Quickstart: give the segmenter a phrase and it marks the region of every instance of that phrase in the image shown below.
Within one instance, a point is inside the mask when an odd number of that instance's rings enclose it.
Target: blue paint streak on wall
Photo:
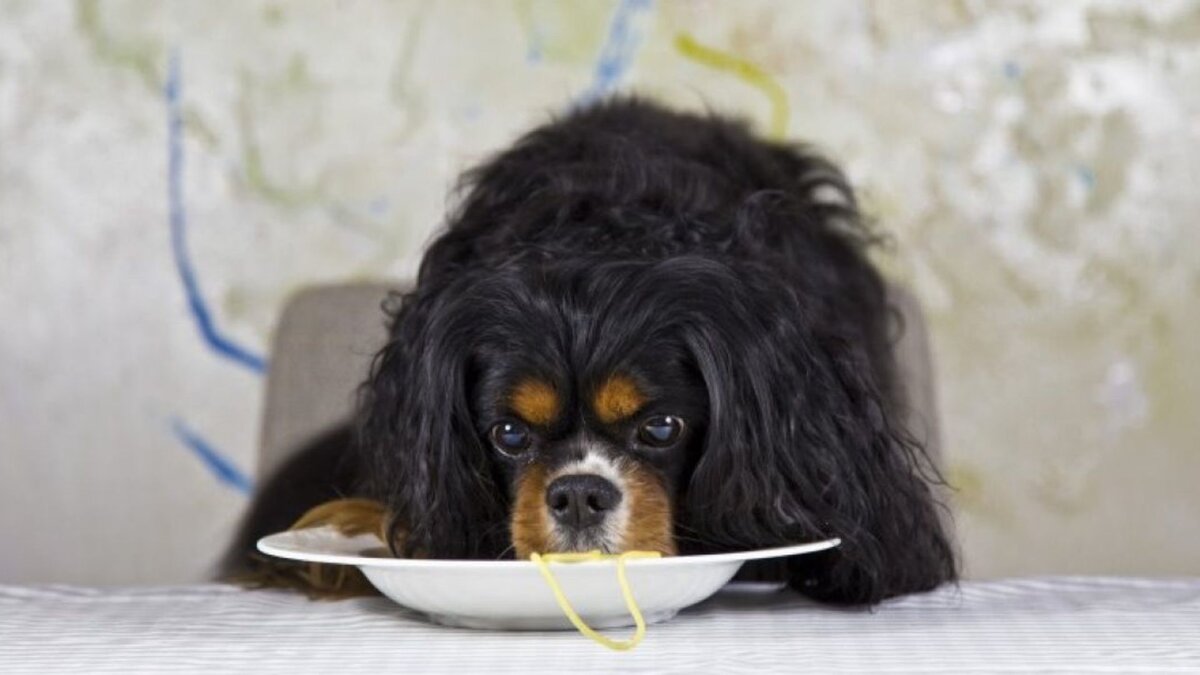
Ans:
[[[616,87],[631,65],[641,38],[632,28],[633,16],[637,13],[652,8],[652,0],[622,0],[613,15],[605,42],[594,67],[593,80],[589,88],[577,97],[574,105],[581,106],[592,103],[609,93]]]
[[[379,196],[369,200],[367,207],[370,214],[375,217],[381,217],[386,215],[391,209],[391,202],[387,197]]]
[[[263,373],[268,365],[265,358],[240,345],[219,331],[201,291],[187,245],[187,221],[183,195],[183,181],[184,159],[182,138],[183,129],[180,111],[180,102],[182,85],[178,55],[173,52],[170,58],[165,93],[168,118],[168,193],[172,251],[175,264],[187,297],[189,308],[202,338],[214,353],[259,374]]]
[[[253,494],[253,482],[208,442],[181,420],[177,418],[171,418],[171,432],[192,451],[220,481],[246,495]]]
[[[1096,177],[1094,171],[1089,167],[1081,165],[1077,165],[1074,169],[1075,175],[1082,183],[1086,189],[1090,190],[1095,187]]]
[[[539,29],[535,26],[532,30],[531,38],[526,53],[526,62],[530,65],[535,65],[541,63],[543,58],[543,37]]]

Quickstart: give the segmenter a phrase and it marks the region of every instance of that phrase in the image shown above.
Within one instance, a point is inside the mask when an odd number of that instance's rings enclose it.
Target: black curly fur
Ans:
[[[884,284],[864,255],[873,238],[857,212],[850,188],[838,170],[803,147],[762,142],[737,121],[673,112],[643,101],[624,99],[593,106],[538,128],[463,178],[461,204],[425,255],[415,290],[397,300],[389,343],[378,356],[363,392],[359,430],[368,492],[387,503],[408,535],[405,552],[452,558],[492,558],[508,550],[509,473],[483,438],[471,391],[499,363],[540,372],[598,373],[651,356],[677,361],[698,375],[707,396],[706,425],[684,473],[676,481],[676,528],[689,552],[772,546],[832,536],[842,537],[843,546],[824,554],[798,558],[787,571],[791,586],[821,600],[870,604],[897,594],[926,590],[956,577],[956,562],[928,484],[937,473],[898,423],[900,404],[889,340]],[[819,203],[812,196],[821,185],[834,188],[843,199]]]

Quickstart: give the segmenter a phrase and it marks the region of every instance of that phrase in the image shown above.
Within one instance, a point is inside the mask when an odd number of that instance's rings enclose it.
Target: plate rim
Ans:
[[[535,563],[527,560],[467,560],[380,558],[307,550],[280,547],[279,542],[282,538],[300,532],[295,530],[275,533],[261,538],[256,543],[257,550],[271,556],[298,561],[364,567],[440,569],[469,569],[478,571],[536,569]],[[835,538],[778,547],[735,552],[652,558],[632,558],[625,561],[629,567],[644,567],[718,564],[792,556],[831,549],[841,544],[841,538]],[[610,559],[565,563],[552,560],[551,564],[565,564],[573,567],[602,565],[609,566],[615,564],[616,559]],[[312,528],[311,532],[326,531],[340,537],[332,527]]]

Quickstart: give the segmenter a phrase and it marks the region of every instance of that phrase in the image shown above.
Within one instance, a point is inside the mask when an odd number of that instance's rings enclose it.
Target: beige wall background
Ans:
[[[1043,573],[1200,574],[1200,70],[1200,3],[1192,1],[832,2],[737,1],[503,2],[200,2],[0,0],[0,582],[142,583],[202,579],[248,500],[269,335],[284,298],[306,283],[408,276],[440,220],[454,175],[556,110],[613,91],[637,91],[686,108],[726,110],[818,145],[843,163],[894,243],[880,262],[921,297],[931,320],[949,473],[968,573],[977,577]],[[724,70],[686,39],[743,66]]]

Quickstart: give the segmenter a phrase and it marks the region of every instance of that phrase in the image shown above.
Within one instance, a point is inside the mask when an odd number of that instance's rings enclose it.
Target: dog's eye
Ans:
[[[517,454],[528,448],[531,442],[531,437],[528,427],[520,423],[508,421],[495,424],[491,429],[490,436],[492,442],[498,450],[507,454]]]
[[[678,439],[683,429],[683,420],[677,417],[669,415],[659,415],[647,419],[639,429],[639,439],[648,445],[659,447],[670,445]]]

